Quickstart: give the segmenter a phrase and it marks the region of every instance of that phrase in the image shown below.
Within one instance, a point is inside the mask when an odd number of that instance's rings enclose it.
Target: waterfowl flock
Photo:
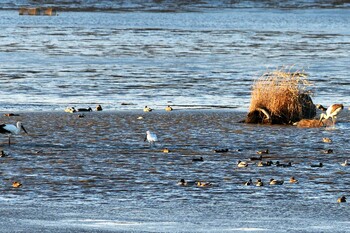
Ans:
[[[290,168],[296,166],[295,164],[289,161],[280,161],[275,159],[271,160],[271,156],[274,156],[274,150],[271,155],[270,149],[265,149],[252,151],[260,156],[249,157],[253,154],[251,153],[245,157],[246,161],[238,160],[235,166],[239,168],[261,167],[270,167],[272,166],[284,168]],[[255,182],[253,182],[254,177],[242,183],[246,186],[259,186],[257,187],[272,185],[284,185],[286,182],[282,179],[276,179],[267,177],[257,178]],[[9,135],[9,146],[10,144],[10,139],[11,135],[20,133],[22,129],[26,133],[28,133],[21,122],[17,122],[17,124],[15,125],[6,124],[0,125],[0,133]],[[178,185],[183,186],[209,187],[216,186],[211,182],[199,180],[189,182],[182,178],[178,183]],[[148,141],[149,145],[154,145],[158,141],[158,137],[156,133],[148,130],[145,137],[144,141]],[[92,111],[91,107],[85,108],[79,108],[71,107],[64,110],[69,113],[82,112],[88,112]],[[238,149],[234,151],[228,148],[213,149],[212,152],[219,153],[226,153],[230,154],[241,150]],[[298,184],[299,182],[293,175],[289,180],[289,184]],[[319,168],[323,167],[323,162],[317,163],[309,165],[314,168]],[[194,162],[203,162],[204,160],[202,156],[190,159]],[[325,137],[321,139],[326,143],[332,143],[331,139]],[[21,182],[13,182],[13,187],[21,187]],[[329,149],[322,151],[326,154],[334,153],[332,149]],[[169,149],[167,147],[161,150],[164,153],[169,153]],[[327,119],[331,118],[335,120],[337,115],[329,115]],[[342,166],[349,166],[346,159],[345,162],[339,164]],[[95,111],[102,111],[102,107],[98,105]],[[144,107],[148,109],[146,112],[150,112],[154,110],[146,106]],[[7,155],[3,150],[0,157],[4,157]],[[198,163],[198,166],[202,166],[199,164],[206,164],[208,160],[204,163]],[[78,114],[79,117],[84,117],[84,114]],[[233,171],[235,168],[234,164],[232,164]],[[247,169],[238,169],[241,171]],[[145,118],[141,117],[140,120]]]

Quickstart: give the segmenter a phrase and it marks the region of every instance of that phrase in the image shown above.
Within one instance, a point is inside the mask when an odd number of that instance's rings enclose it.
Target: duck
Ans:
[[[344,196],[340,197],[337,199],[338,204],[339,203],[343,203],[346,202],[346,197]]]
[[[262,155],[258,156],[260,157],[252,157],[251,156],[250,161],[256,161],[260,160],[261,162],[262,158]]]
[[[101,105],[97,105],[96,107],[96,111],[102,111],[103,110]]]
[[[273,185],[282,185],[284,182],[285,181],[281,180],[270,179],[270,183],[268,184]]]
[[[173,110],[173,108],[172,107],[168,105],[165,109],[165,111],[169,111],[168,112]]]
[[[78,118],[84,118],[85,116],[85,114],[80,114],[79,113]]]
[[[327,143],[331,143],[333,141],[331,139],[327,137],[323,137],[323,140],[322,138],[323,142]]]
[[[269,150],[267,149],[265,150],[257,151],[257,154],[269,154]]]
[[[78,108],[77,111],[80,112],[88,112],[92,111],[92,108],[90,107],[88,108]]]
[[[292,176],[289,181],[291,183],[298,183],[298,180],[293,177],[295,176]]]
[[[212,183],[208,182],[206,182],[198,181],[197,184],[198,187],[207,187],[212,186]]]
[[[240,167],[247,167],[248,165],[248,163],[244,162],[239,160],[237,163],[237,166]]]
[[[66,107],[64,111],[69,113],[73,113],[77,111],[76,110],[75,107],[67,107],[67,109]]]
[[[347,160],[346,159],[344,163],[341,163],[342,166],[349,166],[349,164]]]
[[[329,154],[333,153],[333,150],[331,149],[326,149],[328,150],[324,150],[323,153],[325,154]]]
[[[203,157],[199,157],[201,158],[193,158],[192,161],[195,162],[203,162],[204,161]]]
[[[151,112],[153,109],[147,106],[145,106],[143,110],[145,112]]]
[[[171,151],[167,148],[165,148],[161,151],[164,153],[169,153]]]
[[[320,162],[319,164],[312,164],[311,167],[323,167],[323,163]]]
[[[274,163],[271,161],[265,161],[267,162],[260,161],[257,166],[259,167],[270,166]]]
[[[250,180],[244,183],[245,186],[249,186],[253,184],[252,179],[248,179]]]
[[[18,114],[10,113],[6,113],[3,115],[9,117],[14,116],[21,116]]]
[[[264,185],[261,179],[259,179],[261,178],[257,179],[256,186],[264,186]]]
[[[278,161],[275,162],[277,163],[275,163],[277,167],[291,167],[292,166],[291,162],[289,162],[286,164],[282,164]]]
[[[177,184],[181,186],[186,186],[189,184],[183,179],[181,179]]]
[[[7,157],[8,156],[2,149],[1,152],[0,157]]]
[[[15,180],[12,184],[12,185],[14,188],[18,188],[22,186],[22,184],[20,182],[16,181]]]
[[[214,152],[217,153],[225,153],[229,151],[229,149],[225,148],[227,149],[214,149]]]

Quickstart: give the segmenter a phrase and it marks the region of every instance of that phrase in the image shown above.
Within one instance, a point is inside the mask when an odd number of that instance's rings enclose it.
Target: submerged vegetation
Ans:
[[[303,72],[296,72],[286,71],[283,69],[265,73],[254,82],[251,95],[251,101],[248,116],[247,114],[246,123],[284,124],[290,124],[298,121],[302,119],[310,119],[316,116],[316,108],[311,98],[310,83],[307,78],[307,75]]]

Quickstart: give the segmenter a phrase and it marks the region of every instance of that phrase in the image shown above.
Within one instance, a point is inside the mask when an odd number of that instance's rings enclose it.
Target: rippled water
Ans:
[[[56,2],[61,9],[56,17],[30,16],[19,16],[16,9],[27,1],[0,1],[0,6],[9,10],[0,12],[0,112],[19,112],[21,116],[10,118],[0,115],[0,122],[13,123],[19,120],[23,121],[30,135],[13,136],[13,144],[9,148],[5,134],[0,144],[9,157],[0,158],[1,225],[0,232],[26,232],[30,231],[51,232],[225,232],[229,231],[304,232],[349,232],[348,204],[336,204],[336,198],[349,193],[348,168],[339,165],[349,157],[349,83],[350,19],[346,1],[330,2],[299,1],[265,2],[262,9],[257,1],[211,2],[210,8],[204,2],[173,8],[153,8],[156,1],[146,7],[135,0],[125,8],[112,4],[111,11],[104,11],[108,1],[102,1],[97,10],[86,3],[81,12],[73,11],[82,6]],[[342,103],[346,106],[335,128],[309,129],[281,126],[259,126],[236,123],[245,117],[249,105],[251,85],[263,72],[286,65],[293,70],[305,70],[313,84],[314,102],[323,104]],[[292,162],[292,167],[277,167],[259,168],[252,161],[246,169],[238,169],[235,164],[239,160],[247,160],[263,149],[271,150],[264,160]],[[84,118],[62,112],[66,106],[95,107],[96,103],[103,106],[104,112],[86,113]],[[265,183],[271,178],[286,180],[283,186],[246,187],[242,184],[250,179],[262,178]],[[213,182],[213,187],[181,187],[175,184],[180,178]],[[155,131],[161,140],[152,148],[143,141],[146,130]],[[156,110],[146,115],[141,109],[146,104]],[[167,114],[163,109],[168,103],[177,110]],[[11,184],[16,179],[24,185],[18,189],[12,188]],[[286,181],[293,175],[299,180],[299,184],[290,184]],[[322,143],[322,137],[330,137],[334,141],[329,144]],[[311,168],[310,164],[325,163],[324,168]],[[230,152],[222,154],[212,150],[228,148]],[[196,157],[203,157],[205,162],[191,162]],[[203,110],[203,108],[234,108],[223,110]],[[165,154],[160,151],[167,146],[172,153]],[[325,149],[334,149],[334,154],[323,154]],[[183,109],[194,106],[201,109]]]
[[[230,9],[204,12],[164,13],[130,12],[126,13],[86,12],[59,12],[59,16],[51,17],[35,16],[19,16],[17,11],[0,11],[0,60],[1,88],[0,92],[2,109],[14,111],[39,110],[60,110],[69,105],[93,106],[98,103],[110,110],[141,108],[145,105],[162,108],[169,103],[180,106],[223,106],[245,110],[249,108],[250,91],[253,81],[263,73],[283,66],[292,67],[292,70],[305,70],[314,84],[314,102],[327,105],[337,101],[348,105],[349,82],[348,78],[349,70],[350,32],[348,27],[350,19],[348,9],[303,9],[289,10],[267,9]]]
[[[90,231],[201,232],[250,231],[287,232],[293,231],[314,232],[340,232],[349,231],[348,204],[336,204],[337,197],[349,194],[349,168],[339,164],[349,158],[349,111],[344,112],[335,128],[309,129],[281,126],[260,126],[237,123],[245,114],[224,110],[178,110],[171,112],[152,112],[147,114],[136,111],[98,112],[86,113],[84,118],[79,118],[78,114],[60,113],[25,113],[11,119],[24,121],[29,135],[13,136],[11,148],[7,146],[7,138],[3,136],[2,148],[9,156],[1,159],[1,182],[0,187],[2,206],[2,233],[11,229],[27,229],[63,232]],[[264,161],[270,160],[285,163],[292,162],[292,167],[257,167],[256,162],[249,162],[250,157],[257,157],[256,151],[269,149],[270,154],[264,156]],[[213,182],[213,187],[181,187],[176,184],[181,179]],[[151,147],[144,140],[146,130],[151,130],[158,135],[159,142]],[[251,178],[255,180],[260,177],[265,183],[265,187],[243,186],[244,182]],[[283,186],[270,186],[266,184],[270,178],[286,180]],[[247,168],[237,168],[235,163],[239,160],[249,161]],[[19,180],[24,185],[18,189],[10,187],[13,180]],[[294,176],[299,180],[299,184],[288,184],[290,176]],[[324,163],[323,168],[311,168],[310,164]],[[215,153],[213,149],[229,149],[228,153]],[[323,143],[322,137],[330,137],[333,143]],[[204,162],[193,162],[192,158],[204,157]],[[323,154],[325,149],[334,149],[334,154]],[[171,149],[167,155],[161,151],[164,147]],[[10,121],[2,115],[2,121]]]

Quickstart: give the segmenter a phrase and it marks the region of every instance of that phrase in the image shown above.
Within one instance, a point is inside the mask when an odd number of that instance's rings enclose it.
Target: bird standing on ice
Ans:
[[[17,122],[16,126],[12,124],[4,124],[0,125],[0,133],[3,134],[8,134],[9,138],[8,143],[10,147],[10,138],[12,134],[19,134],[22,128],[26,134],[28,134],[21,122]]]
[[[320,119],[320,123],[324,119],[332,118],[332,122],[334,126],[335,125],[336,119],[338,114],[342,111],[344,107],[343,104],[334,104],[330,106],[326,109],[326,114],[322,113],[321,112]]]
[[[158,141],[157,136],[155,133],[148,131],[146,131],[146,136],[144,140],[145,142],[146,140],[151,144],[149,145],[155,144],[156,141]]]

